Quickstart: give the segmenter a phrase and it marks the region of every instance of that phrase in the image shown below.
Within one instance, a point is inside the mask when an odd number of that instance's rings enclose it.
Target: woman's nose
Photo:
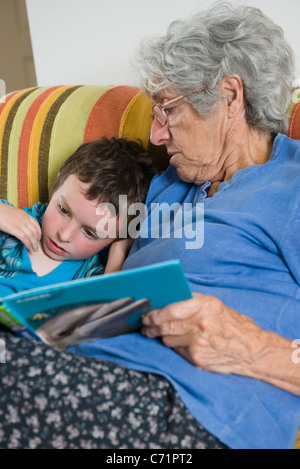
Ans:
[[[170,142],[171,136],[171,135],[168,124],[165,124],[163,127],[154,117],[154,120],[152,124],[150,136],[150,140],[153,145],[157,145],[157,146],[161,145],[165,145]]]

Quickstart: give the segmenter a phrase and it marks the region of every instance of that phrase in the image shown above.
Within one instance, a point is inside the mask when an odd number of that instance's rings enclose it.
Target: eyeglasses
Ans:
[[[157,120],[161,126],[165,126],[168,122],[168,117],[165,111],[165,109],[169,107],[170,105],[175,103],[186,97],[190,96],[192,94],[203,91],[206,88],[202,86],[194,90],[192,90],[183,95],[178,96],[168,101],[163,104],[159,103],[153,105],[152,110],[151,116],[152,120],[157,119]]]

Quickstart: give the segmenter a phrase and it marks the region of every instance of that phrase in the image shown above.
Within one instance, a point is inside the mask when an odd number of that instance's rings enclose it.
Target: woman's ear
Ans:
[[[224,78],[220,85],[221,89],[223,89],[225,99],[227,99],[227,113],[229,119],[235,117],[244,111],[244,87],[243,82],[241,78],[238,74],[233,74],[235,75],[229,76]]]

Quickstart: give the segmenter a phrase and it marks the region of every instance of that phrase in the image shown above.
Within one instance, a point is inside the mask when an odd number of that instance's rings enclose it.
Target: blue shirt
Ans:
[[[275,139],[271,159],[264,165],[250,166],[237,172],[230,181],[220,184],[218,192],[208,199],[205,189],[210,183],[198,186],[180,181],[173,166],[152,181],[147,199],[149,216],[141,228],[141,237],[137,239],[124,266],[127,269],[175,258],[180,259],[191,287],[192,291],[217,296],[227,305],[250,317],[261,327],[291,339],[300,339],[300,143],[279,134]],[[265,382],[237,375],[226,375],[198,370],[158,340],[145,338],[139,332],[72,347],[72,351],[110,360],[137,370],[152,372],[166,376],[174,385],[186,406],[197,420],[210,432],[231,448],[293,448],[300,423],[300,398]],[[152,203],[177,202],[191,204],[191,214],[189,218],[192,228],[201,230],[201,222],[196,227],[197,216],[196,212],[197,204],[204,204],[204,243],[197,249],[188,249],[186,237],[176,238],[174,224],[170,237],[150,238],[142,237],[157,208]],[[299,373],[299,365],[295,365],[295,373]]]

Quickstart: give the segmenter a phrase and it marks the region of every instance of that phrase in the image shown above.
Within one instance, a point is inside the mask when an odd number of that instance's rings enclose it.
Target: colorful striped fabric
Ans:
[[[299,431],[296,443],[295,448],[296,449],[300,450],[300,431]]]
[[[141,141],[158,162],[160,167],[167,166],[167,153],[161,148],[155,150],[149,142],[151,119],[151,102],[138,88],[126,86],[107,87],[97,86],[55,86],[53,87],[37,87],[10,93],[0,105],[0,197],[20,207],[30,206],[39,201],[47,203],[50,191],[62,163],[81,143],[99,139],[104,136],[109,137],[124,137],[134,140]]]
[[[47,203],[50,191],[62,163],[81,143],[105,137],[118,136],[140,141],[154,157],[158,167],[164,169],[169,159],[164,148],[152,146],[149,140],[151,121],[151,102],[137,87],[123,86],[54,86],[52,87],[36,87],[14,92],[8,95],[0,105],[0,197],[20,207],[30,206],[39,201]],[[293,138],[300,139],[300,103],[294,99],[289,109],[291,120],[289,135]],[[298,98],[300,90],[293,94]]]

